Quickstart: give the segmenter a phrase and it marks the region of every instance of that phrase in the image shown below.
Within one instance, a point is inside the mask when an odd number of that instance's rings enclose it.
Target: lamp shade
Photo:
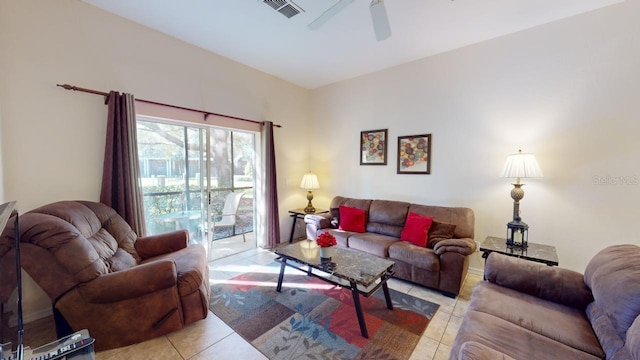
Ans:
[[[502,177],[509,178],[542,178],[543,174],[533,154],[527,153],[522,153],[522,149],[518,151],[518,153],[509,155],[505,163],[502,174]]]
[[[318,189],[320,188],[317,176],[312,173],[308,173],[304,175],[300,184],[301,188],[309,190],[314,189]]]

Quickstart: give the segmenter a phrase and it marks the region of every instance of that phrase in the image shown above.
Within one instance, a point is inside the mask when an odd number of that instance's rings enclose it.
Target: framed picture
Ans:
[[[387,129],[378,130],[362,131],[360,137],[360,165],[387,165]]]
[[[431,162],[431,134],[423,134],[421,135],[415,135],[398,137],[398,147],[397,174],[430,174]]]

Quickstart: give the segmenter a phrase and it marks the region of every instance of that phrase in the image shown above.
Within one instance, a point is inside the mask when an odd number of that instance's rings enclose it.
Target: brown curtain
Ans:
[[[108,119],[102,185],[100,201],[111,207],[128,222],[131,227],[138,236],[146,236],[146,230],[141,187],[139,182],[140,178],[138,160],[136,126],[136,119],[134,103],[134,96],[130,94],[120,94],[112,90],[108,96]]]
[[[264,169],[264,182],[265,220],[264,224],[265,226],[264,233],[266,238],[263,243],[269,248],[273,248],[280,243],[280,227],[278,205],[277,186],[276,165],[273,130],[273,122],[265,121],[262,127],[261,136],[262,152],[264,158],[263,163]]]

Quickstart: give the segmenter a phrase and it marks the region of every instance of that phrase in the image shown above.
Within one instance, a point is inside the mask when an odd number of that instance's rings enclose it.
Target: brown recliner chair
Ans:
[[[101,203],[82,201],[64,201],[43,206],[20,216],[22,266],[48,295],[52,301],[58,335],[86,328],[95,339],[95,350],[115,348],[147,340],[179,329],[207,316],[210,290],[205,248],[200,244],[188,246],[188,231],[178,231],[166,234],[138,238],[127,223],[111,208]]]

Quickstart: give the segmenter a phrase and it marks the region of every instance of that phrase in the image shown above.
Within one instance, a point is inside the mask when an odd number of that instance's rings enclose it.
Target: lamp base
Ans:
[[[313,194],[311,190],[308,190],[307,196],[308,202],[308,203],[305,209],[304,208],[305,213],[315,213],[316,211],[312,204]]]
[[[307,206],[307,207],[304,208],[304,212],[307,213],[315,213],[316,211],[317,210],[313,207],[311,202],[309,202]]]

